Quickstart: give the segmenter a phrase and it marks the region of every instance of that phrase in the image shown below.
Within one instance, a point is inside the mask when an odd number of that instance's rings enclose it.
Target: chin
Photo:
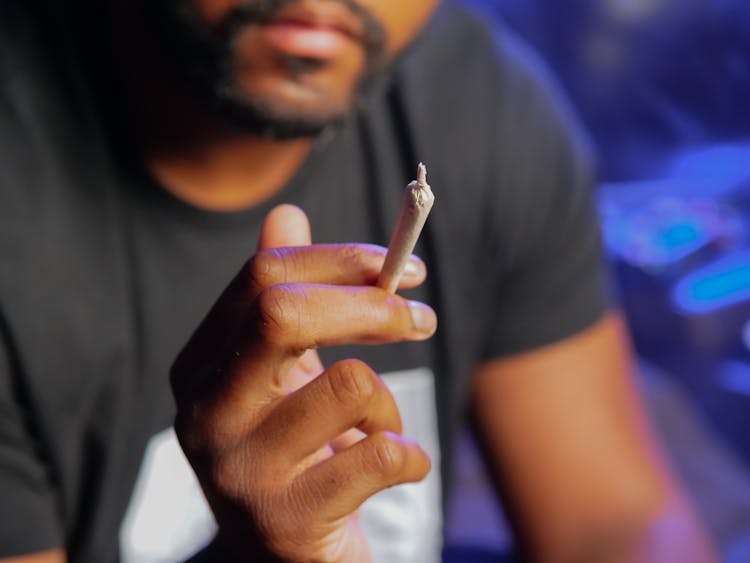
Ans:
[[[304,137],[314,137],[324,130],[341,123],[351,111],[359,96],[361,88],[356,83],[345,92],[340,88],[335,88],[325,82],[266,79],[231,83],[219,88],[217,99],[217,110],[233,126],[248,132],[270,138],[285,139]]]
[[[255,95],[236,89],[224,89],[218,97],[216,109],[220,117],[233,127],[248,133],[268,138],[283,140],[316,136],[324,130],[341,124],[350,112],[350,104],[333,103],[329,100],[314,100],[306,99],[304,103],[299,103],[298,99],[281,96]]]

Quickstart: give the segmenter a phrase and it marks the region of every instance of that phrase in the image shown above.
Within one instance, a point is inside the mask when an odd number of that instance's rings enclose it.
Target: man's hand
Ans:
[[[258,252],[229,285],[177,359],[170,374],[178,409],[175,426],[181,445],[196,472],[220,526],[216,544],[223,560],[369,561],[369,550],[356,524],[356,510],[369,496],[387,487],[424,478],[430,467],[429,459],[419,446],[400,437],[401,421],[391,394],[370,368],[358,360],[344,360],[324,370],[314,349],[327,345],[425,339],[435,331],[436,319],[433,310],[373,287],[383,263],[384,249],[360,245],[311,245],[308,221],[299,209],[282,205],[271,212],[264,223]],[[421,283],[426,275],[423,263],[413,260],[401,286],[410,287]]]

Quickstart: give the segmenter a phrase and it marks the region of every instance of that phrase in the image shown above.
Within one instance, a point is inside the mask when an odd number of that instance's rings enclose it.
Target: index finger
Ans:
[[[243,322],[248,316],[258,295],[265,289],[275,286],[289,284],[320,284],[332,286],[372,286],[376,281],[385,259],[386,249],[375,245],[353,244],[333,244],[267,249],[259,252],[247,262],[221,295],[177,358],[172,369],[172,388],[178,393],[182,373],[212,365],[227,345],[228,337],[237,333]],[[410,259],[400,287],[407,288],[417,286],[427,277],[424,263],[415,256]]]
[[[235,289],[246,298],[253,299],[265,288],[286,283],[306,283],[351,286],[362,286],[375,285],[384,263],[387,249],[378,245],[348,243],[265,249],[258,252],[245,264],[238,280],[240,285]],[[420,284],[426,278],[426,267],[418,257],[412,255],[407,263],[402,288],[410,288]]]

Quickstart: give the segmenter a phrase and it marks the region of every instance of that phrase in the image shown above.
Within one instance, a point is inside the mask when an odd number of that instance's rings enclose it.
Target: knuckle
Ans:
[[[290,495],[291,486],[279,489],[266,485],[260,487],[256,486],[253,491],[252,507],[250,511],[256,528],[266,550],[285,561],[296,561],[307,560],[304,555],[309,544],[308,539],[309,519],[302,516],[307,514],[300,505],[299,499]]]
[[[273,552],[280,553],[285,553],[292,547],[294,542],[293,538],[299,538],[304,525],[301,515],[306,513],[300,505],[299,499],[290,497],[288,491],[284,491],[266,504],[273,505],[274,510],[264,514],[262,520],[265,531],[264,535]]]
[[[235,454],[221,456],[213,460],[210,467],[210,478],[212,489],[220,496],[224,498],[234,498],[248,501],[252,499],[252,495],[247,488],[247,484],[253,482],[249,475],[249,469],[244,462],[244,456]]]
[[[401,443],[388,437],[385,433],[373,434],[367,442],[368,444],[364,451],[364,461],[366,469],[376,474],[386,481],[391,481],[395,479],[400,475],[404,468],[406,463],[406,453]]]
[[[260,291],[265,288],[273,285],[283,280],[283,266],[277,249],[261,250],[248,260],[245,265],[244,271],[245,285],[252,291]]]
[[[276,285],[262,290],[257,299],[258,330],[263,338],[268,342],[280,346],[284,346],[289,342],[291,329],[299,328],[300,316],[297,300],[289,287],[282,285]]]
[[[315,541],[306,537],[305,530],[306,524],[290,513],[278,514],[273,516],[260,518],[258,527],[264,540],[266,550],[283,561],[308,561],[307,554],[309,550],[308,541]]]
[[[377,393],[379,387],[377,377],[370,367],[358,360],[343,360],[333,365],[330,369],[328,380],[333,397],[341,406],[349,408],[368,404]]]
[[[362,248],[354,245],[344,245],[340,251],[340,256],[341,266],[344,271],[351,272],[357,272],[365,270],[368,265],[367,255]]]

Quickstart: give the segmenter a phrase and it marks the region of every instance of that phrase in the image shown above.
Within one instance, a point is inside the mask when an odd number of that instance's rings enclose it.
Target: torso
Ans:
[[[387,85],[331,139],[324,139],[289,185],[270,200],[252,210],[226,214],[200,211],[176,200],[138,172],[115,151],[100,116],[91,112],[91,99],[57,76],[59,68],[46,68],[44,54],[29,48],[29,60],[0,61],[8,97],[0,97],[0,150],[7,164],[0,169],[0,206],[0,251],[8,275],[0,275],[0,299],[3,343],[9,350],[22,393],[13,396],[31,422],[23,428],[46,475],[39,482],[50,491],[71,561],[86,563],[116,562],[118,536],[148,441],[169,427],[174,412],[166,378],[169,364],[219,293],[255,248],[260,219],[277,201],[297,204],[310,215],[314,242],[368,242],[386,245],[404,185],[413,178],[418,160],[426,161],[437,200],[418,250],[431,272],[425,285],[407,295],[431,304],[438,311],[439,331],[429,342],[323,350],[324,362],[358,356],[379,372],[433,373],[442,459],[450,459],[452,436],[467,394],[466,375],[486,354],[503,353],[490,333],[504,309],[493,309],[514,256],[523,248],[531,199],[502,175],[515,167],[515,146],[496,135],[503,105],[494,71],[496,63],[487,28],[446,3],[423,39],[398,67],[393,85]],[[20,20],[15,29],[20,41],[45,43]],[[444,483],[449,482],[449,464],[443,464]],[[450,68],[456,82],[443,80]],[[500,145],[510,148],[506,157],[498,151]]]

